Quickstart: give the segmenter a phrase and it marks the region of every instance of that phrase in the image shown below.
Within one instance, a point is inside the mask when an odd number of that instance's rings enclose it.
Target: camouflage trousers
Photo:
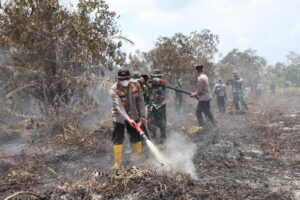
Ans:
[[[233,102],[237,111],[238,110],[240,109],[239,105],[239,101],[241,103],[244,108],[248,110],[248,107],[244,99],[243,93],[234,93],[232,94],[233,96]]]
[[[165,137],[166,131],[167,122],[166,121],[166,105],[163,105],[157,109],[153,107],[151,111],[148,112],[148,124],[150,133],[152,137],[156,137],[156,132],[157,128],[159,128],[161,133],[161,136],[164,137]]]

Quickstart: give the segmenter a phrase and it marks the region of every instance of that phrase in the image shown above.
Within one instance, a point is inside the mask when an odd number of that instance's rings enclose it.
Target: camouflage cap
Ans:
[[[237,71],[233,71],[232,74],[233,75],[238,75],[238,72]]]
[[[155,68],[153,76],[156,77],[164,76],[162,75],[164,74],[160,71],[162,70],[156,69]]]
[[[221,83],[222,81],[221,77],[220,79],[219,77],[217,80],[218,83]]]
[[[132,77],[131,80],[133,82],[137,82],[142,80],[141,73],[137,71],[135,72],[134,72]]]

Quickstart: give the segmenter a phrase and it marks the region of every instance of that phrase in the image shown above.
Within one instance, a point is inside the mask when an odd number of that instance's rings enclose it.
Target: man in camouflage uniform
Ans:
[[[166,128],[167,124],[166,119],[166,104],[165,99],[166,89],[166,85],[164,79],[160,70],[155,70],[153,76],[151,80],[152,85],[149,89],[149,101],[148,112],[149,128],[151,137],[156,138],[156,131],[158,127],[160,129],[161,137],[159,143],[164,143],[164,142],[166,138]]]
[[[137,71],[135,73],[134,71],[131,81],[134,82],[138,82],[140,85],[142,89],[144,100],[146,107],[149,103],[149,93],[147,84],[145,79],[144,76],[142,77],[141,73]]]
[[[175,104],[176,112],[179,113],[180,113],[180,111],[182,103],[182,94],[181,92],[175,91]],[[182,81],[180,78],[177,82],[177,84],[175,86],[176,89],[178,89],[182,90]]]
[[[141,121],[145,123],[145,107],[144,100],[141,88],[137,83],[130,82],[130,74],[129,70],[125,69],[118,71],[118,80],[111,88],[110,93],[112,100],[112,115],[114,126],[114,131],[112,135],[113,146],[114,150],[114,164],[113,168],[116,169],[120,168],[122,161],[122,151],[124,136],[125,126],[130,137],[130,140],[133,145],[133,149],[137,152],[138,158],[142,158],[142,152],[141,137],[135,128],[138,121]]]
[[[248,107],[244,99],[244,96],[242,86],[243,82],[243,78],[239,77],[238,72],[235,71],[231,74],[233,75],[233,79],[227,81],[226,85],[230,85],[232,86],[232,90],[233,102],[235,106],[237,112],[240,108],[239,106],[239,102],[241,103],[246,110],[248,110]]]
[[[131,77],[131,82],[136,83],[138,83],[140,86],[141,87],[144,99],[146,112],[147,114],[147,108],[149,104],[149,94],[148,87],[145,80],[142,76],[140,72],[136,71],[135,73],[134,71],[132,78]],[[147,127],[147,125],[142,123],[141,128],[144,132],[146,136],[150,139]]]
[[[225,84],[222,83],[222,79],[218,79],[216,84],[215,84],[213,92],[213,96],[216,96],[217,98],[217,102],[219,110],[219,112],[224,112],[226,111],[225,100],[226,99],[227,99],[226,91],[226,87]]]

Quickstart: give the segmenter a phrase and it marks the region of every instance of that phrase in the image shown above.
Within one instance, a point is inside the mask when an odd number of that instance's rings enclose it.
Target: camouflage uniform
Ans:
[[[145,82],[144,78],[142,77],[140,72],[134,72],[132,77],[131,80],[133,82],[138,82],[140,85],[142,89],[145,105],[148,105],[149,101],[149,96],[148,87]]]
[[[141,85],[144,98],[145,104],[147,107],[149,104],[149,96],[148,85],[147,87],[146,83],[142,82]]]
[[[141,91],[143,94],[145,106],[145,108],[147,108],[149,103],[149,95],[148,88],[143,77],[142,76],[140,72],[136,71],[135,73],[134,71],[132,78],[131,77],[131,82],[136,83],[138,84],[141,89]],[[143,124],[142,123],[141,128],[144,132],[147,137],[150,138],[149,135],[147,127]],[[144,144],[143,146],[145,146]],[[147,112],[147,109],[146,110]]]
[[[180,113],[180,111],[182,103],[182,93],[177,91],[175,91],[175,104],[176,112],[179,113]],[[182,82],[180,78],[175,86],[176,89],[178,89],[182,90]]]
[[[161,142],[165,141],[166,135],[166,128],[167,124],[166,119],[166,109],[165,94],[166,90],[165,83],[163,78],[160,78],[160,73],[155,73],[153,78],[151,79],[152,83],[152,87],[150,88],[149,89],[149,97],[148,116],[149,128],[151,136],[155,138],[156,136],[156,129],[158,128],[160,129],[161,137]]]
[[[239,104],[240,101],[244,108],[248,110],[248,107],[244,99],[244,96],[242,88],[243,79],[239,77],[237,72],[234,72],[233,75],[233,79],[227,81],[227,85],[231,84],[232,86],[232,90],[233,102],[237,111],[240,109]]]

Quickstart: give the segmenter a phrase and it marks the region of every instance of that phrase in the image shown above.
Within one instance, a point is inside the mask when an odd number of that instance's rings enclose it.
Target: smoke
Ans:
[[[162,163],[159,163],[159,165],[156,161],[156,164],[158,171],[164,172],[169,171],[174,171],[184,173],[191,175],[191,177],[197,179],[196,170],[196,169],[193,162],[193,158],[196,152],[197,147],[188,137],[181,133],[177,132],[171,132],[168,137],[166,141],[166,148],[162,153],[165,159],[166,159],[164,163],[168,163],[166,164],[168,165],[162,168],[158,166]]]

